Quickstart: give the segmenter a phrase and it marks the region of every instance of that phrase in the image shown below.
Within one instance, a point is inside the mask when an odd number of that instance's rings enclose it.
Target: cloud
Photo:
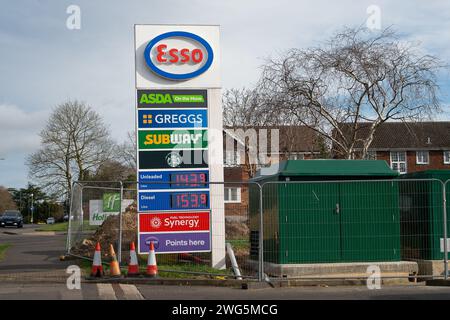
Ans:
[[[81,30],[71,31],[66,28],[66,9],[71,1],[31,0],[25,4],[18,1],[3,2],[0,6],[0,86],[1,90],[0,109],[0,156],[8,159],[0,162],[0,173],[16,184],[23,182],[26,169],[22,160],[39,146],[38,132],[43,128],[52,107],[69,99],[76,99],[87,103],[102,116],[111,130],[112,138],[120,141],[125,139],[127,131],[134,129],[134,83],[133,24],[139,23],[196,24],[221,24],[222,82],[224,88],[251,86],[257,81],[260,73],[259,67],[268,56],[274,56],[290,48],[307,48],[327,39],[335,30],[345,26],[364,25],[368,17],[366,10],[369,5],[376,4],[381,8],[382,28],[392,25],[403,34],[405,39],[420,41],[425,50],[446,60],[450,61],[450,42],[444,41],[450,37],[450,1],[428,1],[344,0],[340,1],[278,0],[238,0],[218,1],[204,0],[155,2],[144,0],[126,2],[118,0],[76,0],[81,9]],[[13,170],[3,171],[9,159],[14,159]],[[448,88],[449,78],[447,73],[443,88]]]
[[[33,112],[26,112],[17,106],[5,104],[0,104],[0,135],[3,139],[0,139],[0,157],[7,158],[10,154],[32,152],[38,148],[40,141],[38,133],[44,126],[49,113],[45,110],[41,110]]]

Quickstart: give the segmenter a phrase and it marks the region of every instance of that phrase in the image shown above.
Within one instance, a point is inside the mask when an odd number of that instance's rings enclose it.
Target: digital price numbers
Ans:
[[[175,193],[171,195],[171,209],[204,209],[209,208],[208,200],[208,193]]]
[[[193,172],[191,173],[174,173],[170,174],[170,180],[172,189],[173,188],[179,188],[198,187],[196,188],[203,187],[207,187],[207,183],[208,179],[207,173],[202,172],[198,173]]]

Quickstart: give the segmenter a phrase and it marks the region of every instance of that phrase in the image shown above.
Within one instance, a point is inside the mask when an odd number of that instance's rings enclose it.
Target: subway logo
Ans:
[[[207,130],[141,130],[139,133],[139,149],[188,149],[195,148],[200,149],[207,148],[208,144]]]

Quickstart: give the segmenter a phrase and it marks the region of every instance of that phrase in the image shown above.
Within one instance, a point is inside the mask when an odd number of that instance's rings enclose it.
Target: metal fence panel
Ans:
[[[418,271],[417,277],[444,277],[448,268],[448,247],[444,241],[447,237],[448,226],[446,199],[450,192],[450,184],[434,179],[394,179],[388,180],[291,181],[270,181],[262,184],[243,182],[213,183],[221,187],[212,189],[226,193],[226,199],[219,208],[225,210],[225,241],[234,253],[235,259],[226,256],[226,270],[218,270],[211,268],[211,252],[157,254],[159,268],[164,276],[178,276],[182,274],[186,277],[208,276],[213,277],[236,277],[232,262],[236,261],[240,275],[244,278],[257,278],[263,282],[266,273],[271,277],[283,277],[283,266],[308,266],[317,271],[326,264],[370,263],[407,262],[415,264]],[[124,267],[128,259],[130,242],[137,242],[138,220],[136,198],[136,182],[82,182],[74,184],[72,198],[67,243],[68,253],[91,258],[95,241],[114,245]],[[97,203],[110,193],[118,193],[124,206],[115,214],[100,223],[93,221]],[[330,278],[348,277],[344,275],[317,272],[313,277]],[[288,277],[304,278],[309,275],[297,274]],[[141,266],[145,266],[146,255],[142,255]],[[400,276],[413,276],[412,272]]]
[[[444,276],[443,266],[445,261],[440,243],[444,237],[443,206],[444,185],[441,181],[432,179],[412,180],[394,179],[396,180],[350,180],[328,181],[269,181],[262,185],[264,227],[264,264],[267,271],[272,277],[302,277],[302,268],[308,264],[323,268],[325,263],[353,263],[356,267],[357,263],[370,263],[385,265],[390,262],[399,262],[404,261],[415,262],[420,277],[435,277]],[[289,274],[282,273],[289,264],[290,269],[299,264],[299,269]],[[336,277],[332,274],[315,274],[308,269],[309,275],[325,277]],[[414,274],[414,268],[410,267],[409,272]],[[414,264],[403,263],[407,266]]]
[[[70,231],[68,235],[68,253],[92,259],[94,246],[97,241],[101,241],[104,258],[108,259],[106,245],[113,244],[119,260],[125,267],[128,260],[130,244],[133,240],[138,246],[137,231],[139,223],[151,224],[147,220],[157,214],[169,214],[169,212],[195,212],[204,210],[179,211],[175,210],[165,210],[149,211],[147,216],[137,214],[137,182],[80,182],[75,185],[71,210]],[[215,187],[210,189],[210,200],[225,192],[225,202],[220,203],[218,209],[225,211],[225,220],[223,226],[225,241],[228,247],[226,258],[226,270],[218,270],[211,267],[212,257],[210,252],[184,252],[157,254],[159,270],[165,276],[178,276],[183,273],[186,277],[203,275],[216,276],[235,277],[231,262],[235,261],[243,278],[256,278],[258,271],[258,259],[251,260],[250,254],[249,201],[249,195],[256,185],[242,182],[214,183]],[[94,211],[107,193],[118,193],[124,204],[121,211],[114,214],[100,223],[93,221]],[[148,190],[160,189],[159,183],[147,184]],[[145,267],[147,255],[143,254],[140,258],[141,266]],[[153,204],[157,209],[162,205],[162,201]],[[170,232],[166,227],[161,233]],[[230,259],[230,253],[234,253],[234,259]],[[214,217],[209,216],[210,223]]]

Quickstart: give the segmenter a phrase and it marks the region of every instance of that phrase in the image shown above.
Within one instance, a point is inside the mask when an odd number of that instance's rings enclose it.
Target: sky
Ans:
[[[290,48],[305,48],[318,45],[344,26],[365,26],[368,18],[367,8],[373,4],[380,8],[381,28],[393,26],[405,41],[411,41],[419,45],[426,51],[450,63],[450,2],[445,0],[357,1],[327,1],[243,0],[137,1],[94,0],[80,1],[29,0],[25,1],[0,0],[0,159],[0,185],[8,187],[24,187],[30,180],[25,162],[26,157],[39,148],[39,133],[44,127],[47,119],[55,106],[70,99],[76,99],[87,103],[103,117],[111,132],[112,138],[119,142],[125,140],[127,132],[134,129],[134,65],[133,24],[219,24],[221,29],[222,83],[223,89],[251,87],[255,84],[261,71],[260,67],[268,57],[275,57]],[[450,77],[447,71],[439,74],[439,82],[443,88],[442,103],[445,113],[437,115],[438,120],[449,119],[450,103],[449,93]],[[81,11],[81,30],[71,30],[66,27],[67,9],[71,5],[78,5]]]

